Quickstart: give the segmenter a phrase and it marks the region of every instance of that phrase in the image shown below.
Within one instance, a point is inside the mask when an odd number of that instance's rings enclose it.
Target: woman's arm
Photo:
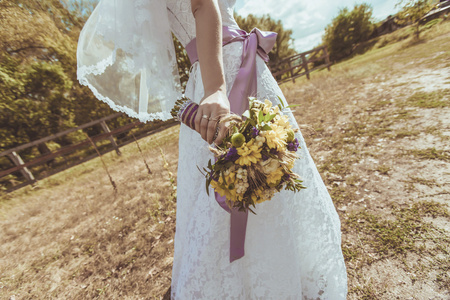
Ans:
[[[226,86],[223,68],[222,43],[222,23],[217,0],[191,0],[192,12],[196,21],[196,35],[198,55],[204,89],[204,97],[201,101],[195,121],[195,128],[201,135],[204,140],[211,144],[216,130],[217,122],[218,118],[230,112],[230,106],[226,91]],[[218,136],[215,141],[219,145],[227,132],[225,126],[220,126],[220,131]],[[203,118],[204,115],[208,116],[210,120]]]

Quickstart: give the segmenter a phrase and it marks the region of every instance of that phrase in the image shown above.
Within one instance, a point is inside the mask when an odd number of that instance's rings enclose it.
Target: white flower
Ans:
[[[261,169],[265,174],[269,174],[274,172],[280,167],[280,163],[275,159],[270,158],[265,161],[260,161]]]
[[[273,107],[271,111],[272,114],[278,114],[280,112],[278,104],[277,106]]]
[[[257,143],[264,143],[266,139],[264,136],[257,135],[255,139]]]

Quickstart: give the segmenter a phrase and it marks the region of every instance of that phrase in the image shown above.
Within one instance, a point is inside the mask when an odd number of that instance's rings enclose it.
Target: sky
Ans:
[[[321,38],[327,25],[331,23],[332,19],[337,16],[340,8],[346,7],[352,9],[355,4],[367,3],[371,5],[373,9],[373,16],[377,22],[383,20],[388,16],[397,12],[399,10],[395,6],[398,0],[343,0],[335,1],[329,0],[237,0],[235,10],[240,16],[245,16],[251,13],[255,15],[269,14],[272,18],[282,21],[284,28],[293,30],[294,45],[296,50],[300,52],[310,50],[321,43]]]

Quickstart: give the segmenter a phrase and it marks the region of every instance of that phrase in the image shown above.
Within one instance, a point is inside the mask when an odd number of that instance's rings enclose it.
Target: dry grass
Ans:
[[[415,43],[408,39],[392,37],[397,43],[386,42],[375,50],[332,67],[332,72],[324,71],[313,73],[311,82],[303,79],[282,86],[290,104],[301,104],[295,112],[298,122],[315,128],[305,134],[307,143],[340,214],[343,234],[343,248],[349,276],[349,299],[443,299],[448,299],[450,287],[450,219],[447,205],[450,193],[449,139],[450,135],[448,80],[436,82],[435,77],[449,78],[450,53],[447,48],[450,43],[449,22],[442,22],[423,34],[426,42]],[[176,204],[174,200],[178,143],[178,126],[138,141],[154,175],[150,175],[135,144],[126,145],[120,158],[112,152],[103,158],[118,189],[115,194],[99,159],[94,160],[41,181],[34,188],[28,187],[0,197],[0,298],[5,299],[49,299],[162,299],[170,286]]]
[[[112,152],[104,157],[113,179],[118,184],[116,194],[103,168],[100,160],[96,159],[39,182],[34,188],[28,187],[9,195],[3,196],[1,200],[0,273],[0,293],[2,299],[15,295],[16,299],[43,298],[76,299],[100,298],[109,299],[135,299],[141,297],[147,299],[164,295],[170,283],[173,249],[173,236],[175,225],[175,203],[167,191],[172,188],[173,175],[176,171],[178,144],[178,126],[139,141],[154,174],[150,176],[135,143],[122,148],[121,158]],[[163,163],[160,151],[164,151],[168,164]]]
[[[343,248],[349,276],[349,299],[448,299],[450,295],[450,216],[448,210],[448,201],[450,197],[450,133],[449,84],[441,79],[448,77],[450,57],[448,46],[450,42],[450,23],[448,22],[428,34],[424,33],[425,41],[418,43],[410,39],[383,47],[334,66],[332,72],[323,71],[312,75],[311,82],[303,79],[295,84],[289,83],[283,88],[290,103],[301,104],[295,113],[299,122],[314,126],[316,134],[306,136],[307,143],[330,192],[341,217],[343,236]]]

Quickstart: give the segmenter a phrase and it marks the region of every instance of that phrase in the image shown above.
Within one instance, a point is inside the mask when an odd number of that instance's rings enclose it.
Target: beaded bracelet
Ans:
[[[182,98],[178,100],[177,100],[174,107],[171,111],[171,115],[173,116],[176,121],[179,121],[183,123],[192,129],[195,129],[195,125],[194,121],[197,114],[198,109],[199,105],[192,101],[186,98]]]
[[[171,111],[171,115],[173,116],[175,120],[183,123],[195,131],[195,117],[196,117],[199,105],[192,101],[184,97],[178,100],[177,100],[174,107]],[[217,138],[219,131],[219,126],[216,126],[216,130],[213,138],[213,142]]]

